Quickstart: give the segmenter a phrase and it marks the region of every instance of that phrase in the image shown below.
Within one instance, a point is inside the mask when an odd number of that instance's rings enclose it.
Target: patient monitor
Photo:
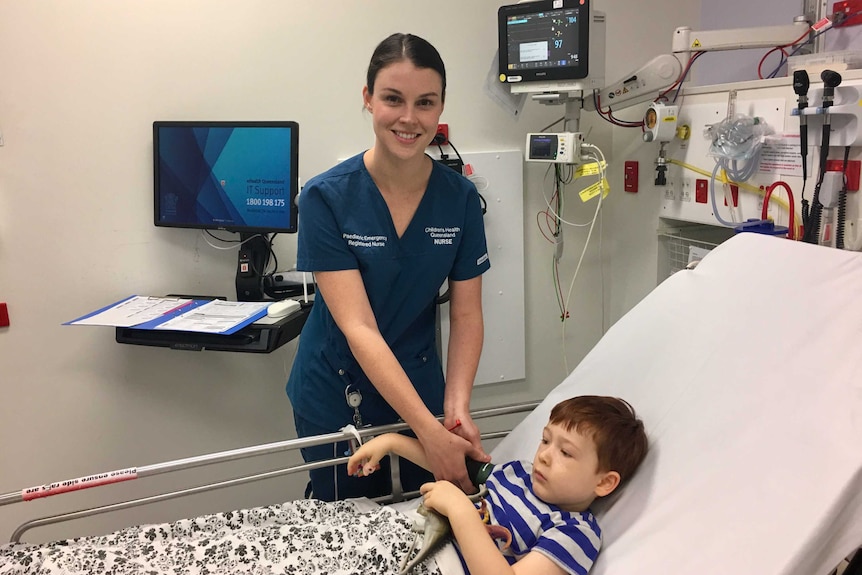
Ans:
[[[592,0],[541,0],[502,6],[498,9],[498,45],[500,81],[509,84],[512,93],[548,94],[552,98],[562,93],[588,91],[603,87],[605,68],[605,14],[592,9]]]

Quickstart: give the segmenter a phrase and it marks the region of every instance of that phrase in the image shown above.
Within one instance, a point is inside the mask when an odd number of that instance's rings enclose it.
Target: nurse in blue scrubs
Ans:
[[[350,423],[360,427],[405,421],[426,450],[434,477],[449,480],[469,492],[474,491],[465,468],[465,457],[488,461],[468,408],[483,341],[481,276],[489,267],[480,200],[475,185],[455,171],[432,160],[425,152],[434,137],[444,105],[446,84],[445,67],[436,49],[421,37],[396,33],[379,44],[372,56],[363,93],[364,106],[373,119],[375,145],[308,181],[300,195],[297,269],[314,272],[317,288],[315,303],[302,333],[287,388],[299,437],[335,432]],[[389,473],[376,473],[368,477],[347,477],[345,465],[311,471],[310,496],[325,500],[390,494]],[[445,379],[437,351],[435,314],[437,293],[448,279],[450,334]],[[427,472],[402,459],[399,470],[404,490],[409,491],[434,478]],[[343,455],[349,447],[343,443],[303,449],[304,460],[311,461]]]

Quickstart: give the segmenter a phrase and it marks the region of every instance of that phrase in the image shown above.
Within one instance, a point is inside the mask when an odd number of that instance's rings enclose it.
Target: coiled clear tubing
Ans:
[[[704,131],[704,136],[712,142],[708,153],[717,161],[711,177],[711,197],[713,212],[717,220],[724,225],[734,227],[738,222],[728,222],[720,216],[715,199],[715,182],[719,170],[723,170],[731,182],[745,182],[753,176],[759,166],[763,141],[771,129],[762,119],[739,114],[731,118],[727,118],[718,123],[707,126]]]

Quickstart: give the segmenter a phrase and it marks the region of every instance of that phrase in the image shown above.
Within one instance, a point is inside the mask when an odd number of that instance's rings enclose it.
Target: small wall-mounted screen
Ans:
[[[528,158],[532,160],[549,160],[556,159],[558,147],[558,143],[557,136],[552,134],[535,134],[529,140],[529,149]]]
[[[296,196],[298,192],[298,124],[294,122],[242,122],[158,121],[153,124],[154,134],[155,226],[218,229],[241,232],[272,233],[294,233],[297,227]]]

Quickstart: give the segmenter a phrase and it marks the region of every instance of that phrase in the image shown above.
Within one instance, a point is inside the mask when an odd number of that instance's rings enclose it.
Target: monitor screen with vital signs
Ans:
[[[294,122],[239,122],[161,121],[154,124],[155,226],[220,229],[238,232],[273,233],[292,233],[297,229],[297,214],[295,203],[298,187],[298,125]]]
[[[545,0],[538,2],[530,2],[501,7],[498,12],[500,68],[501,79],[505,81],[565,80],[586,78],[588,71],[587,52],[589,44],[589,11],[588,0]]]

